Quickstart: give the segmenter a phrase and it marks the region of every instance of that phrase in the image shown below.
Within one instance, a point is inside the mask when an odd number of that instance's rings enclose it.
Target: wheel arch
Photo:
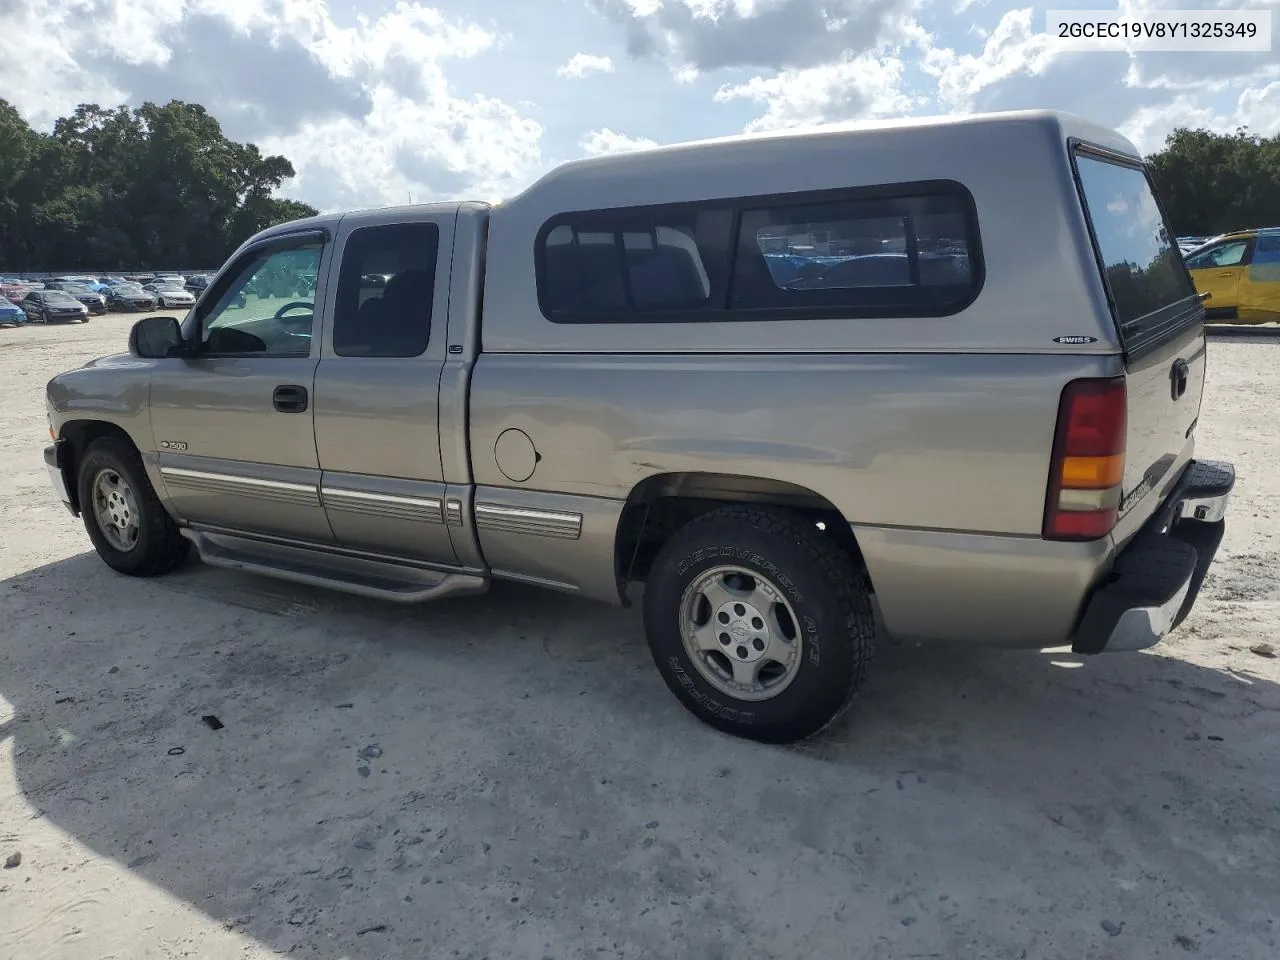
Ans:
[[[62,425],[58,438],[66,443],[62,469],[65,483],[71,498],[73,512],[78,516],[81,510],[79,499],[79,465],[87,448],[96,440],[107,437],[120,439],[140,452],[138,445],[127,431],[118,425],[107,421],[87,419],[69,420]]]
[[[865,571],[866,565],[856,538],[847,520],[829,499],[809,488],[775,478],[705,472],[668,472],[647,477],[632,488],[621,511],[615,540],[614,563],[620,591],[625,597],[629,583],[644,581],[658,551],[676,531],[700,515],[729,505],[744,504],[775,507],[804,516],[823,529]]]

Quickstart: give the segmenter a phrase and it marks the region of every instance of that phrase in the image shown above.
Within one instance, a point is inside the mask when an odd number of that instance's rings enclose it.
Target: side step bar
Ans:
[[[487,578],[470,574],[438,571],[367,558],[341,555],[300,547],[187,528],[181,528],[182,535],[192,541],[202,561],[211,566],[242,571],[402,604],[421,603],[452,596],[485,593],[490,585]]]

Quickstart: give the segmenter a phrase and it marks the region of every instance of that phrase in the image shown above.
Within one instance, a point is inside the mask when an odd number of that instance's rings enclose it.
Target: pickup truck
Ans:
[[[1204,314],[1137,151],[1124,137],[1074,116],[1035,111],[725,138],[567,163],[499,205],[460,201],[318,216],[265,229],[234,252],[185,319],[146,317],[132,328],[128,351],[59,375],[47,385],[50,479],[106,563],[121,573],[149,577],[175,568],[193,546],[203,562],[410,604],[480,591],[509,579],[625,606],[639,593],[654,662],[673,693],[694,715],[725,732],[781,743],[814,735],[839,716],[865,681],[877,642],[933,642],[1105,652],[1151,647],[1187,616],[1222,536],[1233,467],[1193,457],[1206,365]],[[307,296],[244,296],[268,277],[315,275]]]

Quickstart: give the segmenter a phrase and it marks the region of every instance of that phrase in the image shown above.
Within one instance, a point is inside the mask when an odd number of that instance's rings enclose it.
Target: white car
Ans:
[[[143,286],[144,290],[154,295],[159,309],[164,309],[175,306],[192,306],[195,302],[195,298],[191,293],[180,286],[174,286],[153,283]]]

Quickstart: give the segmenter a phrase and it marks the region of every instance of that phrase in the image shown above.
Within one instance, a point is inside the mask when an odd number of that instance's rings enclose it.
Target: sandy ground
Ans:
[[[1071,958],[1275,958],[1280,897],[1280,664],[1249,649],[1278,638],[1280,340],[1215,340],[1200,436],[1203,455],[1233,459],[1241,474],[1225,544],[1192,620],[1154,652],[1081,660],[1068,654],[914,649],[887,650],[866,693],[834,736],[799,748],[768,748],[722,736],[694,721],[666,692],[649,661],[637,615],[516,586],[410,610],[205,568],[196,561],[170,577],[141,582],[114,575],[92,554],[81,527],[53,499],[39,453],[46,439],[42,387],[54,372],[123,347],[130,317],[107,317],[83,326],[0,331],[0,466],[9,486],[0,509],[0,860],[21,853],[20,865],[0,871],[0,958],[251,958],[290,954],[334,960],[413,958]]]

